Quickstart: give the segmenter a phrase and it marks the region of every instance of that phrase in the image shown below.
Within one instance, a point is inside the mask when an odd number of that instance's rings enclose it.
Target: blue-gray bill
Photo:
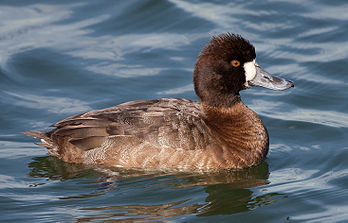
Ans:
[[[294,86],[293,82],[277,77],[273,76],[264,70],[258,65],[256,65],[256,75],[254,79],[248,82],[250,86],[259,86],[267,88],[274,90],[285,90],[291,87],[295,87]]]

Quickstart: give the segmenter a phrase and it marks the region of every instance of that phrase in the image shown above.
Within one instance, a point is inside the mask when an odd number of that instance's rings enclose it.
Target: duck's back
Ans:
[[[217,143],[211,136],[211,132],[204,120],[204,113],[200,103],[184,99],[167,98],[169,99],[133,101],[106,109],[87,112],[67,118],[53,125],[56,129],[45,133],[39,132],[26,133],[42,139],[41,145],[48,148],[49,153],[66,161],[71,162],[135,168],[166,168],[199,169],[209,166],[204,155],[212,142]]]

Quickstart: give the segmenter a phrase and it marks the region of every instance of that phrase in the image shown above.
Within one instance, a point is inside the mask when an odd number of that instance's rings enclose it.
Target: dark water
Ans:
[[[348,2],[336,0],[306,1],[301,0],[239,1],[234,2],[173,0],[161,1],[100,1],[23,1],[1,0],[0,6],[0,221],[25,222],[67,222],[127,221],[246,222],[348,222],[348,74]],[[24,131],[34,129],[46,130],[53,123],[76,113],[102,108],[137,99],[150,99],[164,97],[181,97],[196,99],[192,84],[192,70],[198,53],[212,35],[228,31],[241,34],[255,44],[259,63],[268,71],[295,82],[295,88],[284,92],[255,88],[241,93],[245,103],[259,114],[268,128],[271,139],[270,152],[267,161],[256,167],[242,171],[218,174],[139,172],[116,169],[101,169],[65,163],[47,155],[46,151],[33,144],[34,140],[20,133]]]

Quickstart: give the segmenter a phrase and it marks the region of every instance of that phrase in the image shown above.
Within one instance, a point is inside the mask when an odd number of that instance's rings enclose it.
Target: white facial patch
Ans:
[[[254,58],[254,60],[250,62],[244,63],[244,67],[246,79],[246,81],[249,81],[254,79],[256,75],[256,61]]]

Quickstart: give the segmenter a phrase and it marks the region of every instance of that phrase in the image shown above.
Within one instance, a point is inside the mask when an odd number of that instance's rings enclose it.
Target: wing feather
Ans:
[[[197,102],[181,99],[170,98],[168,99],[136,101],[126,103],[113,107],[101,110],[92,111],[76,115],[63,120],[54,124],[55,129],[47,133],[52,140],[58,142],[60,137],[67,137],[69,142],[83,150],[88,150],[102,146],[103,142],[109,138],[113,138],[117,145],[117,140],[122,140],[122,138],[132,136],[131,139],[138,141],[146,141],[156,146],[172,146],[193,149],[204,142],[208,137],[203,135],[208,131],[202,118],[202,110]]]

